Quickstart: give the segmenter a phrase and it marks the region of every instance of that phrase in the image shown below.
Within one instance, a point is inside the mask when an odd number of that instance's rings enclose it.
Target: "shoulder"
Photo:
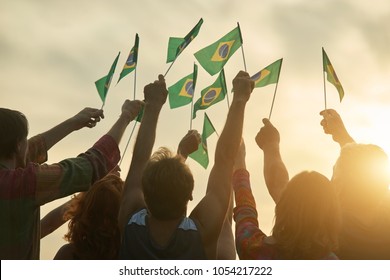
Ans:
[[[74,249],[74,245],[69,243],[64,245],[58,250],[58,251],[54,257],[55,260],[73,260],[77,258],[75,258]]]

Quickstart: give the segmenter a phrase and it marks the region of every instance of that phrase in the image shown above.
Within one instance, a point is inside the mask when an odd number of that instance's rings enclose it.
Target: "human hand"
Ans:
[[[165,81],[164,76],[160,74],[155,82],[149,84],[144,87],[144,97],[146,104],[155,106],[161,108],[164,103],[166,102],[168,91],[166,88],[166,84]]]
[[[104,118],[103,110],[99,109],[91,108],[87,107],[82,110],[77,114],[71,118],[70,119],[71,122],[74,128],[74,130],[78,130],[84,127],[88,127],[90,128],[95,127],[98,122],[103,118]]]
[[[262,119],[264,125],[260,130],[256,136],[255,139],[258,146],[263,150],[267,148],[269,146],[279,145],[280,141],[280,135],[278,131],[267,118]]]
[[[138,100],[131,100],[133,101],[127,100],[126,99],[122,106],[121,111],[121,116],[125,117],[128,121],[129,122],[135,119],[138,115],[145,103],[145,102]]]
[[[177,154],[179,154],[186,158],[188,157],[188,155],[194,152],[198,149],[198,147],[201,142],[201,137],[197,130],[189,130],[187,134],[183,137],[179,144]]]
[[[243,71],[240,71],[233,80],[233,86],[234,96],[233,100],[235,99],[243,101],[248,101],[250,97],[250,95],[254,88],[255,83],[254,82],[250,77],[248,73]]]
[[[340,146],[342,146],[347,143],[354,142],[354,141],[347,131],[339,114],[333,109],[328,109],[320,112],[320,114],[323,118],[320,123],[323,128],[325,134],[328,134],[332,135],[332,139],[336,142],[340,144]]]

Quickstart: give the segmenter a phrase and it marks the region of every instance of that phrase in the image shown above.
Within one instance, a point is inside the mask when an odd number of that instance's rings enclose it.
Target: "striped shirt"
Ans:
[[[44,138],[39,135],[29,140],[29,162],[25,168],[9,169],[0,166],[0,259],[39,259],[40,248],[40,206],[57,199],[68,196],[74,193],[87,190],[93,182],[103,177],[116,166],[120,158],[120,154],[117,143],[111,136],[105,135],[87,151],[74,158],[67,159],[55,164],[42,164],[47,158],[47,151]]]

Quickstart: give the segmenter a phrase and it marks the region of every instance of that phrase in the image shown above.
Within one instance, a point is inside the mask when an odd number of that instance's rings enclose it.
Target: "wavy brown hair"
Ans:
[[[305,171],[293,177],[289,182],[283,192],[280,199],[275,208],[275,223],[272,234],[275,239],[280,255],[281,259],[323,259],[336,250],[338,246],[338,234],[340,227],[340,212],[338,200],[333,186],[327,178],[318,172],[309,172]]]
[[[89,191],[76,195],[73,199],[69,208],[64,215],[64,219],[70,219],[68,226],[69,229],[64,238],[74,245],[75,251],[74,253],[77,258],[84,259],[118,259],[120,243],[120,232],[118,224],[118,216],[123,187],[123,181],[117,175],[109,174],[97,182],[96,181]]]

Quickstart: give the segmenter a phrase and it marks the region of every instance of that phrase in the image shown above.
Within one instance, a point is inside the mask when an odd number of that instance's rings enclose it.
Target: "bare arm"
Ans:
[[[263,150],[264,156],[264,164],[263,171],[266,184],[269,192],[275,203],[278,202],[282,191],[288,182],[289,178],[288,172],[284,163],[282,160],[279,147],[280,140],[280,136],[278,131],[271,123],[268,119],[263,119],[264,127],[261,128],[256,137],[256,142],[259,147]]]
[[[68,221],[63,218],[66,209],[69,207],[70,201],[68,201],[63,204],[52,210],[46,215],[42,218],[40,222],[41,226],[41,239],[48,235],[59,228],[61,226],[66,222]]]
[[[122,233],[124,228],[132,214],[138,210],[145,207],[145,203],[142,188],[142,174],[151,155],[155,140],[157,123],[161,109],[167,98],[167,93],[165,81],[162,75],[159,75],[159,80],[144,87],[145,103],[145,107],[143,116],[135,144],[131,164],[124,186],[124,191],[119,213],[119,224]]]
[[[122,106],[121,113],[118,119],[111,128],[108,132],[107,135],[109,135],[114,138],[114,139],[118,145],[119,144],[124,133],[129,123],[136,118],[142,107],[143,103],[143,101],[135,100],[132,101],[126,100]]]
[[[104,118],[103,111],[98,109],[90,108],[85,108],[74,116],[68,119],[49,130],[41,134],[45,140],[47,150],[48,150],[57,143],[71,133],[84,127],[88,127],[91,128],[95,126],[99,122],[101,118]]]
[[[195,219],[199,225],[203,243],[207,257],[215,260],[218,237],[227,212],[231,195],[231,180],[234,162],[239,146],[242,134],[245,107],[254,86],[254,82],[250,80],[249,74],[241,71],[237,75],[233,81],[234,97],[230,107],[225,125],[217,144],[215,155],[215,161],[209,177],[206,194],[204,198],[200,201],[191,214],[191,217]]]
[[[323,129],[326,134],[331,134],[334,141],[338,143],[339,143],[341,149],[345,144],[355,142],[353,138],[351,137],[346,129],[342,120],[340,116],[335,110],[331,109],[327,109],[320,112],[320,115],[322,115],[323,119],[320,124],[323,126]]]

